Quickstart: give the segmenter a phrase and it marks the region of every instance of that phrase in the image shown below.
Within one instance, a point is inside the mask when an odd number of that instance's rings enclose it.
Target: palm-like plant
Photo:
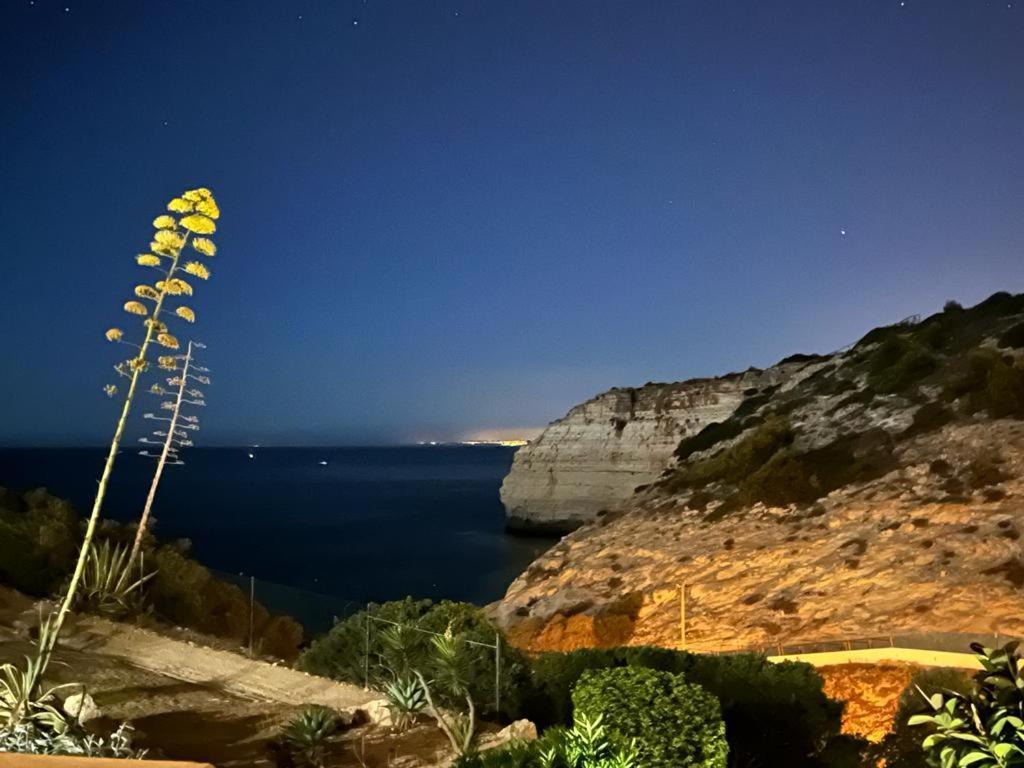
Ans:
[[[210,272],[200,261],[186,261],[183,255],[187,246],[203,256],[213,256],[217,248],[208,236],[215,233],[219,210],[210,190],[198,187],[168,202],[167,211],[180,216],[160,215],[152,222],[155,229],[149,252],[136,256],[136,262],[141,266],[157,270],[162,275],[153,285],[141,284],[134,289],[135,298],[124,303],[125,312],[143,318],[144,335],[133,356],[115,366],[117,373],[129,381],[121,411],[99,483],[75,569],[60,604],[47,644],[43,646],[44,658],[50,653],[75,599],[88,560],[109,481],[140,377],[150,366],[148,355],[153,344],[172,350],[179,349],[180,343],[161,319],[176,298],[193,295],[192,285],[180,276],[189,275],[205,280]],[[180,305],[170,314],[187,322],[193,322],[196,314],[189,306]],[[123,329],[115,327],[105,333],[110,342],[127,343]],[[119,390],[111,384],[104,388],[112,398]]]
[[[404,731],[414,723],[417,715],[425,709],[427,703],[421,684],[414,675],[408,675],[398,677],[385,686],[385,694],[394,727],[400,731]]]
[[[476,711],[474,702],[468,688],[467,677],[468,654],[465,640],[455,635],[449,626],[445,633],[431,638],[434,654],[432,669],[434,679],[428,682],[423,672],[417,669],[414,673],[421,686],[427,709],[449,741],[457,755],[466,755],[472,750],[476,727]],[[436,685],[456,698],[462,698],[466,703],[465,713],[446,712],[436,704],[430,685]]]

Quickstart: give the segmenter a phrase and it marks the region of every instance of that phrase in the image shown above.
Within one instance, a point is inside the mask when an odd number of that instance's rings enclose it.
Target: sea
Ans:
[[[554,542],[550,539],[517,537],[506,533],[498,489],[512,462],[515,448],[485,445],[416,446],[352,448],[195,448],[183,453],[185,466],[167,466],[154,503],[155,533],[162,540],[189,539],[193,556],[219,575],[237,583],[273,611],[295,615],[311,633],[328,629],[335,617],[346,615],[370,603],[411,597],[466,601],[482,605],[501,598],[512,580]],[[106,454],[103,448],[0,448],[0,485],[16,491],[45,487],[54,495],[69,499],[81,516],[88,515]],[[143,505],[155,462],[130,448],[119,453],[102,515],[124,521],[136,519]]]

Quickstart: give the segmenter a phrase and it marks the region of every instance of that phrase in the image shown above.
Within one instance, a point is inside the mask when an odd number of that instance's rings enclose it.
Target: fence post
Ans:
[[[369,667],[370,645],[370,624],[371,620],[370,611],[370,605],[368,602],[366,609],[366,628],[365,635],[364,658],[364,689],[369,691]]]
[[[254,603],[255,577],[250,575],[249,615],[249,659],[253,658],[254,642]]]
[[[495,632],[495,706],[496,716],[500,717],[500,705],[501,701],[500,690],[500,673],[501,655],[500,651],[501,645],[501,637],[499,632]]]

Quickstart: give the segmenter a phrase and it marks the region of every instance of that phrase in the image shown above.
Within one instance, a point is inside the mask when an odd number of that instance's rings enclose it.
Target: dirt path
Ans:
[[[319,704],[338,710],[352,710],[372,700],[382,698],[379,693],[262,661],[249,659],[239,654],[166,637],[150,630],[93,617],[80,617],[75,622],[73,631],[61,645],[80,651],[118,657],[139,668],[183,681],[217,688],[225,692],[247,698],[277,702],[290,705]]]

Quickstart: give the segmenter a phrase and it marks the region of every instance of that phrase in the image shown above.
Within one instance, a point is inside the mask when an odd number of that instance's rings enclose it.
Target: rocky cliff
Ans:
[[[818,360],[786,363],[799,368],[758,386],[741,387],[739,404],[730,403],[731,415],[677,441],[657,478],[564,538],[515,581],[495,612],[515,644],[536,650],[624,644],[681,645],[680,589],[686,593],[686,645],[697,650],[720,650],[931,632],[1024,637],[1024,504],[1024,296],[996,295],[969,310],[954,306],[925,320],[877,329],[848,350]],[[556,457],[570,453],[567,430]]]
[[[550,424],[539,437],[517,451],[510,473],[504,480],[501,490],[508,528],[515,531],[565,533],[634,495],[636,488],[654,481],[668,466],[681,439],[697,434],[710,423],[726,421],[746,397],[785,383],[813,371],[823,358],[800,358],[763,370],[753,369],[716,378],[692,380],[674,383],[650,383],[638,388],[613,388],[570,410],[566,416]]]

